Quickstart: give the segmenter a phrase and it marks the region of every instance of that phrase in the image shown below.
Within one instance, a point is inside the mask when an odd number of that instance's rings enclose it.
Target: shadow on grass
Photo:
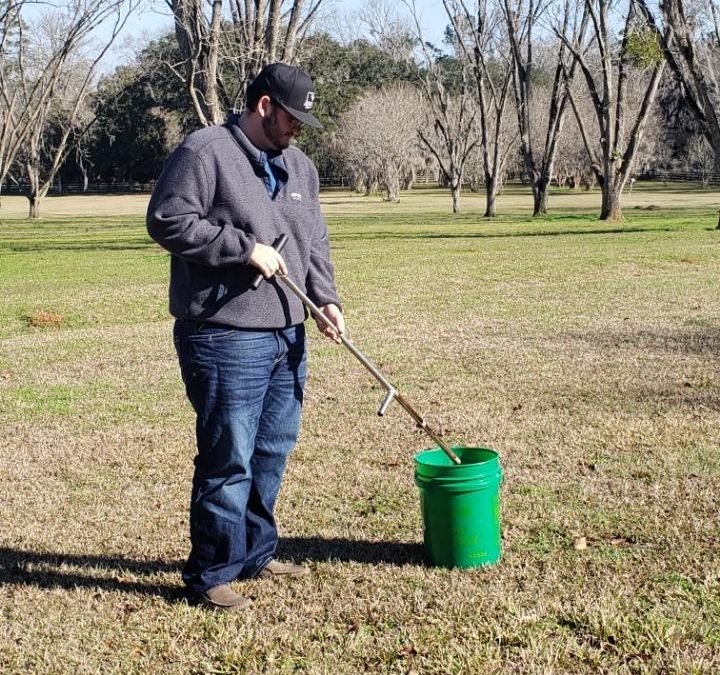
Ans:
[[[63,588],[70,590],[80,588],[90,588],[108,591],[119,591],[138,595],[162,597],[169,602],[177,602],[185,597],[184,589],[178,584],[155,583],[136,579],[139,576],[173,572],[179,574],[182,564],[177,561],[149,560],[135,560],[121,557],[40,552],[0,547],[0,585],[19,584],[48,589]]]
[[[298,561],[307,560],[317,562],[337,561],[344,562],[356,562],[366,564],[411,565],[418,565],[423,563],[423,553],[421,544],[386,541],[367,541],[338,538],[329,539],[309,537],[283,537],[280,541],[278,553],[279,558],[290,558]]]
[[[720,326],[712,325],[695,325],[680,328],[663,330],[655,329],[642,329],[625,332],[606,331],[581,334],[570,334],[573,338],[581,341],[594,343],[604,348],[646,350],[652,352],[665,352],[685,356],[689,355],[715,357],[720,356]]]
[[[0,547],[0,585],[23,585],[46,589],[97,589],[138,595],[159,597],[171,604],[187,598],[179,576],[184,562],[169,560],[139,560],[116,556],[44,552]],[[422,546],[415,544],[383,541],[377,542],[306,537],[281,538],[278,554],[280,558],[317,562],[335,561],[393,565],[422,564]],[[155,582],[141,577],[170,573],[176,575],[177,583]]]
[[[652,329],[630,330],[626,333],[614,331],[570,334],[571,339],[591,345],[607,353],[618,353],[640,351],[655,355],[670,355],[682,359],[693,357],[702,359],[709,364],[714,364],[720,356],[720,327],[712,325],[699,326],[688,326],[676,329]],[[649,402],[656,405],[684,408],[695,414],[705,411],[720,411],[720,397],[713,385],[714,381],[709,378],[706,382],[702,375],[697,378],[679,374],[668,377],[659,376],[648,382],[626,384],[622,390],[623,398],[628,401]],[[611,359],[618,363],[619,356],[613,355]]]
[[[515,232],[494,232],[446,233],[438,232],[421,234],[415,231],[405,233],[398,231],[378,231],[360,232],[352,234],[339,232],[332,235],[333,243],[349,240],[395,239],[404,240],[433,239],[488,239],[562,236],[620,234],[655,232],[671,232],[678,229],[664,226],[658,227],[648,227],[639,225],[613,228],[574,230],[563,229],[555,230],[542,230]]]
[[[40,242],[26,243],[16,243],[0,245],[0,251],[8,253],[24,253],[57,252],[71,251],[76,252],[95,252],[106,251],[110,252],[147,250],[158,247],[153,241],[123,242],[102,242],[74,243],[70,241],[67,243],[52,243],[44,244]]]

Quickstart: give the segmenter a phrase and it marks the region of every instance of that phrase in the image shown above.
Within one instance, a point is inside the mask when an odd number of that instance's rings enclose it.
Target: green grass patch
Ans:
[[[392,204],[334,189],[322,195],[350,336],[451,443],[496,447],[505,473],[500,495],[504,556],[496,568],[460,571],[427,567],[422,561],[422,531],[412,457],[432,443],[395,404],[381,420],[375,414],[384,393],[347,352],[313,334],[302,438],[291,459],[277,509],[282,555],[308,562],[314,574],[286,585],[265,580],[237,585],[256,602],[250,612],[236,617],[208,614],[184,603],[179,574],[187,549],[187,509],[194,452],[193,417],[179,377],[167,308],[168,255],[146,236],[140,202],[110,197],[97,215],[67,215],[93,200],[61,198],[46,201],[46,217],[36,224],[13,215],[0,222],[0,453],[0,670],[9,673],[568,673],[713,673],[720,670],[720,533],[717,516],[720,487],[720,305],[717,291],[720,251],[717,192],[636,184],[620,223],[597,222],[598,194],[553,190],[550,216],[532,219],[527,189],[510,185],[501,196],[499,217],[484,220],[482,195],[463,194],[463,211],[453,216],[447,192],[422,188]]]

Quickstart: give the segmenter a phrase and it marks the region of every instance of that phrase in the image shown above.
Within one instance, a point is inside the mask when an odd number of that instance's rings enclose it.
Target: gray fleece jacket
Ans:
[[[306,314],[300,301],[277,280],[264,281],[256,291],[249,287],[258,270],[247,264],[256,242],[271,245],[282,232],[290,237],[282,253],[291,279],[317,304],[339,303],[334,280],[334,270],[330,261],[327,229],[320,211],[318,198],[319,182],[316,169],[304,153],[291,146],[272,161],[281,178],[275,198],[271,199],[264,183],[260,152],[248,139],[237,124],[238,116],[231,116],[226,125],[210,127],[190,134],[171,155],[158,181],[148,207],[147,226],[150,236],[171,253],[170,292],[170,312],[176,318],[225,324],[241,328],[264,329],[282,328],[304,322]]]

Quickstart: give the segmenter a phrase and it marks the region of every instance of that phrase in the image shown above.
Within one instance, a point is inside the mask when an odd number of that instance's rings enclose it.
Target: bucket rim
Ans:
[[[430,467],[436,469],[453,467],[457,469],[472,467],[476,467],[494,462],[499,462],[499,452],[490,446],[471,446],[457,445],[450,448],[462,459],[464,453],[469,450],[474,451],[483,451],[491,455],[481,461],[458,465],[454,465],[441,447],[428,448],[419,452],[414,455],[414,460],[417,466]],[[444,462],[440,464],[435,462],[423,461],[424,457],[442,458],[447,459],[447,463]]]

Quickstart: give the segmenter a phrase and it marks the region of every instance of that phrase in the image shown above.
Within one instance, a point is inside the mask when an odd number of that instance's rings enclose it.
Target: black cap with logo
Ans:
[[[274,63],[265,67],[250,84],[248,90],[248,98],[255,94],[259,99],[259,95],[266,94],[276,102],[292,116],[305,124],[317,128],[322,128],[322,124],[311,112],[315,98],[315,89],[311,78],[299,68],[282,63]]]

